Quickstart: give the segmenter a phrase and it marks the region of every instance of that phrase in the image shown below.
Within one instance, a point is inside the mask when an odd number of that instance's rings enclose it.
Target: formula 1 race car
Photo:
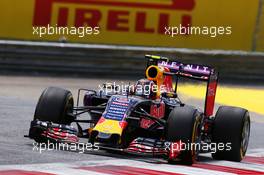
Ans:
[[[88,138],[89,143],[98,144],[99,148],[116,150],[139,154],[138,153],[164,156],[168,161],[173,163],[177,162],[191,165],[197,158],[199,153],[211,152],[214,159],[218,159],[234,161],[241,161],[245,155],[248,146],[250,131],[250,119],[249,112],[245,109],[237,107],[221,106],[217,111],[215,117],[213,114],[218,78],[218,72],[214,69],[207,66],[192,64],[185,64],[175,61],[171,61],[167,58],[158,56],[146,55],[147,61],[146,74],[144,79],[139,79],[135,85],[130,85],[123,91],[118,90],[117,86],[112,84],[106,84],[98,91],[79,88],[77,102],[75,107],[72,94],[70,91],[55,87],[50,87],[44,90],[38,101],[34,116],[29,132],[29,137],[38,142],[45,142],[48,140],[55,142],[78,143],[78,138]],[[179,98],[177,92],[177,86],[179,78],[186,78],[206,82],[207,87],[204,110],[185,104]],[[90,127],[83,130],[80,123],[89,123]],[[79,105],[81,98],[81,94],[83,94],[83,106]],[[75,128],[71,125],[74,121],[78,127]],[[80,119],[85,113],[86,119]]]

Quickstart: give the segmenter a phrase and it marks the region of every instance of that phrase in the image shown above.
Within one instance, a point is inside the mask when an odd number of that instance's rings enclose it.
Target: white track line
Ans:
[[[211,170],[204,168],[193,167],[189,166],[173,165],[166,164],[166,162],[158,161],[160,159],[153,159],[154,161],[150,163],[143,161],[138,160],[120,159],[113,159],[109,160],[103,160],[105,161],[99,160],[81,161],[66,163],[53,163],[37,164],[15,165],[0,165],[0,171],[7,170],[16,170],[33,171],[47,173],[62,175],[73,175],[71,174],[85,175],[90,174],[101,175],[104,173],[100,173],[90,170],[92,171],[86,170],[80,169],[80,167],[93,167],[110,165],[115,166],[126,166],[145,169],[150,170],[166,172],[186,174],[195,175],[204,175],[208,174],[221,175],[228,174],[230,175],[234,173],[221,172],[220,170]],[[227,167],[232,168],[237,168],[243,170],[249,170],[263,172],[264,175],[264,165],[259,164],[255,163],[239,162],[221,161],[211,160],[206,161],[201,161],[200,164],[207,165],[210,167],[210,165],[214,165]],[[255,150],[250,150],[247,155],[251,156],[254,155],[254,157],[263,155],[264,149],[259,149]],[[206,156],[210,156],[208,153]]]

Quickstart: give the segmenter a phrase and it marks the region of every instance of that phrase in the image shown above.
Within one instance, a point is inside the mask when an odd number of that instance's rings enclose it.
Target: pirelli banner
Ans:
[[[217,0],[114,0],[1,0],[0,3],[0,39],[36,40],[53,41],[65,40],[68,42],[110,44],[127,45],[171,47],[183,48],[206,49],[241,50],[248,51],[256,50],[264,51],[263,41],[264,37],[264,29],[263,25],[264,21],[259,11],[259,0]],[[259,38],[263,38],[261,42]]]

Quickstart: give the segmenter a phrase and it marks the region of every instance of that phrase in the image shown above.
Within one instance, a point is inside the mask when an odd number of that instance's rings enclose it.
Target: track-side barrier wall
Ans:
[[[139,78],[143,76],[146,63],[144,56],[146,54],[153,54],[165,56],[187,63],[193,63],[204,64],[216,67],[220,73],[220,80],[227,80],[232,81],[236,80],[255,81],[260,82],[264,80],[264,54],[255,52],[256,53],[229,51],[231,52],[221,51],[213,51],[182,49],[172,49],[164,48],[142,47],[121,46],[99,45],[87,45],[79,44],[57,43],[35,42],[9,41],[2,41],[0,43],[0,70],[3,72],[10,72],[21,73],[28,72],[42,74],[73,75],[89,77],[90,76],[99,78],[103,77],[132,78]]]

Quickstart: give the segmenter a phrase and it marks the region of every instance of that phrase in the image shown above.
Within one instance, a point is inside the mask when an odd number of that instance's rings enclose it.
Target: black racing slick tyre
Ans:
[[[245,109],[236,107],[220,106],[215,116],[213,129],[212,134],[212,143],[217,143],[215,144],[219,146],[215,153],[212,153],[212,157],[215,159],[222,160],[236,161],[238,162],[242,160],[246,153],[249,141],[250,131],[250,119],[249,112]],[[219,147],[220,144],[226,146],[220,150]]]
[[[167,122],[166,129],[166,140],[173,143],[174,142],[180,141],[186,144],[186,148],[185,149],[181,151],[180,156],[179,154],[180,163],[188,165],[194,164],[193,163],[198,155],[197,151],[192,143],[196,143],[199,142],[200,131],[201,117],[201,116],[197,109],[194,108],[189,106],[185,106],[183,107],[175,107],[171,112],[169,115]],[[177,163],[173,160],[169,159],[169,163]]]
[[[55,87],[50,87],[46,89],[45,89],[40,97],[38,102],[36,108],[34,116],[34,120],[47,121],[59,124],[70,124],[72,121],[72,117],[67,114],[72,114],[74,102],[72,94],[70,91],[61,88]]]

